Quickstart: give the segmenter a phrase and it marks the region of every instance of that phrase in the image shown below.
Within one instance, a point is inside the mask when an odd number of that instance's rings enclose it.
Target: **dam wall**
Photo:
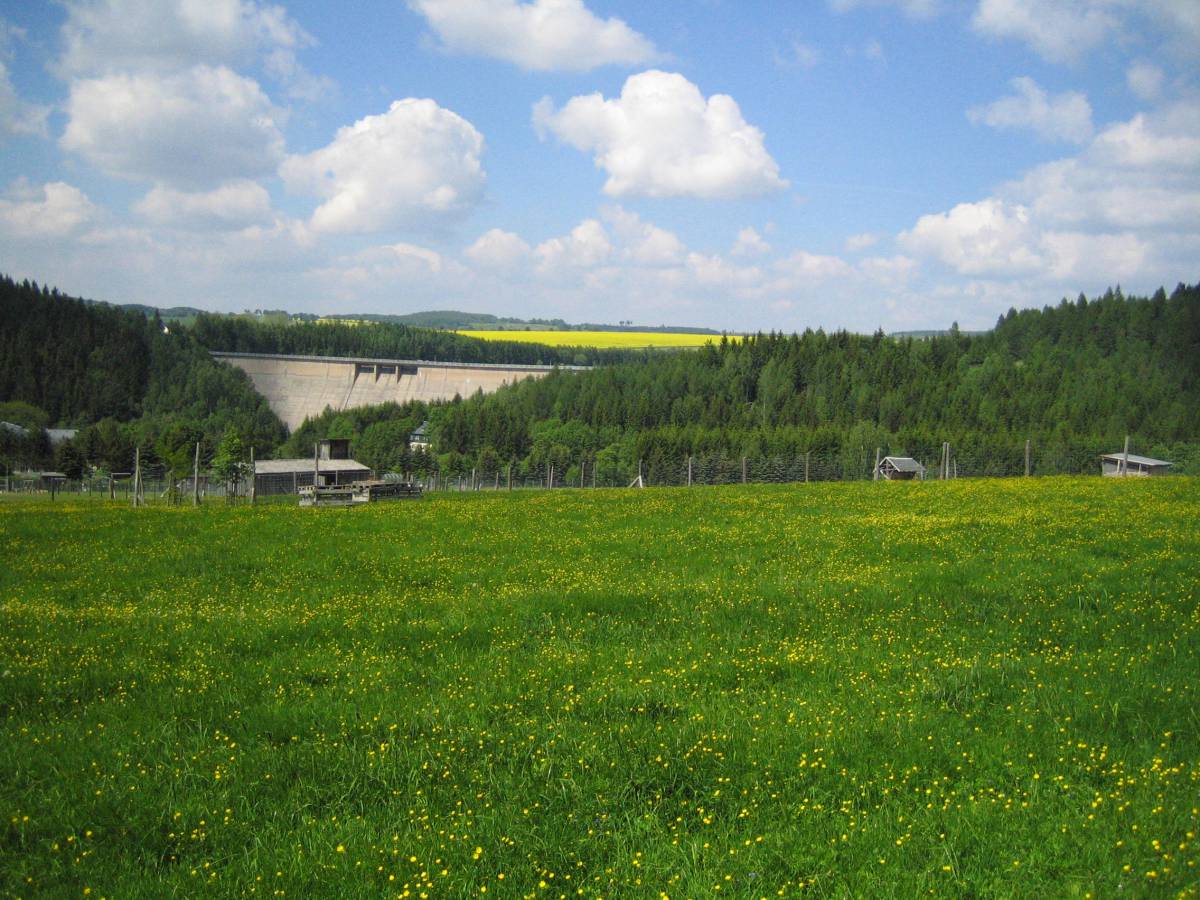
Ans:
[[[246,371],[258,391],[289,429],[294,430],[307,418],[318,416],[327,408],[339,411],[355,407],[393,402],[450,400],[456,395],[466,398],[481,389],[486,393],[523,379],[543,377],[556,367],[546,366],[278,355],[213,351],[211,356]]]

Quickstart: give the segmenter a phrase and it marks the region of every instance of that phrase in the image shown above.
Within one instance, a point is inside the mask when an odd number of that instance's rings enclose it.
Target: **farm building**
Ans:
[[[1102,475],[1107,476],[1155,476],[1167,474],[1172,462],[1131,454],[1127,455],[1121,452],[1101,455]]]
[[[420,450],[429,451],[431,442],[429,437],[428,430],[429,422],[425,421],[409,435],[409,449],[413,451]]]
[[[909,457],[899,457],[887,456],[880,461],[876,476],[889,480],[920,480],[924,478],[925,469],[923,465]]]
[[[312,486],[315,468],[319,486],[329,487],[367,480],[373,478],[373,471],[368,467],[349,458],[349,440],[336,439],[319,442],[315,464],[313,458],[301,458],[255,461],[255,488],[258,495],[295,494],[301,486]]]

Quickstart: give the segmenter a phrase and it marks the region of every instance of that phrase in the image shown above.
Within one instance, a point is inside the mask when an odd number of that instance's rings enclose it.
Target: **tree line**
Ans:
[[[286,429],[243,372],[215,360],[187,331],[166,327],[158,316],[73,298],[30,282],[0,276],[0,399],[18,424],[43,437],[34,440],[36,445],[16,447],[11,439],[0,448],[0,455],[9,466],[41,467],[52,465],[74,478],[93,464],[107,471],[129,471],[135,447],[141,447],[147,464],[167,464],[173,459],[192,458],[197,441],[209,456],[230,431],[268,452],[286,438]],[[76,438],[51,450],[41,430],[50,425],[80,428]]]
[[[521,471],[552,465],[566,477],[582,458],[607,470],[674,465],[685,456],[792,457],[812,454],[859,459],[870,448],[928,458],[948,439],[961,452],[981,456],[1010,452],[1029,438],[1070,453],[1118,449],[1127,433],[1139,448],[1200,441],[1200,286],[1178,286],[1170,296],[1125,297],[1119,289],[1038,309],[1007,312],[990,332],[899,338],[818,330],[728,338],[688,351],[597,351],[590,372],[561,371],[453,402],[394,404],[322,414],[289,434],[242,371],[213,360],[208,350],[521,363],[579,361],[569,350],[502,342],[494,344],[408,326],[265,322],[238,316],[200,315],[192,328],[166,327],[157,316],[77,300],[38,285],[0,277],[0,399],[9,421],[32,427],[25,439],[9,429],[0,434],[0,456],[9,465],[50,456],[40,429],[50,424],[81,426],[77,439],[60,445],[53,461],[61,471],[126,471],[138,445],[151,463],[186,472],[198,440],[206,460],[233,446],[254,447],[259,458],[309,455],[316,439],[350,438],[354,457],[378,471],[466,473],[515,464]],[[434,454],[409,450],[410,432],[429,421]]]

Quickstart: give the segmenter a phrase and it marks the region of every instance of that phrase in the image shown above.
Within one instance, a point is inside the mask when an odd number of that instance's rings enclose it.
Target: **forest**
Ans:
[[[585,347],[557,347],[511,341],[483,341],[452,332],[412,326],[390,321],[353,322],[332,320],[318,321],[265,321],[246,316],[208,314],[197,316],[190,331],[196,341],[205,348],[216,351],[469,362],[499,364],[573,365],[586,366],[650,360],[655,351],[601,349]]]
[[[129,470],[135,446],[144,447],[148,461],[192,448],[198,440],[211,449],[230,431],[261,448],[273,448],[287,437],[285,427],[241,371],[218,362],[185,331],[164,324],[158,316],[75,299],[43,286],[2,277],[0,281],[0,402],[7,421],[30,430],[29,439],[10,431],[0,435],[0,459],[7,467],[39,467],[51,465],[75,478],[93,464],[107,471]],[[53,454],[41,435],[49,425],[81,428],[75,440],[60,444]]]
[[[663,469],[689,455],[768,457],[862,454],[866,448],[929,457],[947,440],[965,454],[1009,454],[1028,439],[1084,456],[1118,448],[1127,434],[1139,448],[1185,445],[1188,454],[1200,447],[1200,284],[1139,298],[1113,290],[1090,300],[1083,296],[1041,309],[1009,310],[988,333],[951,332],[924,338],[817,331],[725,338],[694,351],[596,353],[590,372],[559,371],[487,394],[434,404],[412,403],[324,413],[289,435],[240,371],[212,360],[207,349],[502,362],[563,361],[557,350],[529,345],[487,344],[461,336],[400,325],[260,322],[244,316],[200,315],[191,328],[163,324],[158,317],[70,299],[53,290],[0,280],[0,398],[15,424],[88,426],[60,452],[74,468],[122,466],[135,443],[165,457],[198,439],[210,450],[231,431],[261,457],[305,455],[319,437],[350,437],[354,457],[379,471],[439,471],[452,475],[514,463],[527,470],[553,465],[565,475],[583,458],[614,471],[629,471],[640,460]],[[407,435],[429,420],[436,456],[409,453]],[[11,462],[16,437],[0,434]]]

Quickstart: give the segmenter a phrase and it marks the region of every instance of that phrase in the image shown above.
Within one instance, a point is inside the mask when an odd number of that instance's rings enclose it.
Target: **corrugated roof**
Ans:
[[[896,470],[906,472],[918,472],[922,471],[924,467],[914,459],[907,457],[898,457],[888,456],[881,460],[881,466],[883,462],[889,462],[894,466]]]
[[[1132,453],[1128,455],[1128,463],[1145,466],[1172,466],[1172,462],[1147,457],[1136,455]],[[1120,452],[1115,453],[1105,454],[1100,458],[1116,462],[1120,462],[1125,459],[1125,455]]]
[[[313,471],[314,463],[311,458],[296,458],[292,459],[264,460],[255,460],[255,475],[282,474],[288,474],[294,472],[309,473]],[[369,472],[370,468],[350,459],[319,459],[319,472],[325,473],[340,472]]]

